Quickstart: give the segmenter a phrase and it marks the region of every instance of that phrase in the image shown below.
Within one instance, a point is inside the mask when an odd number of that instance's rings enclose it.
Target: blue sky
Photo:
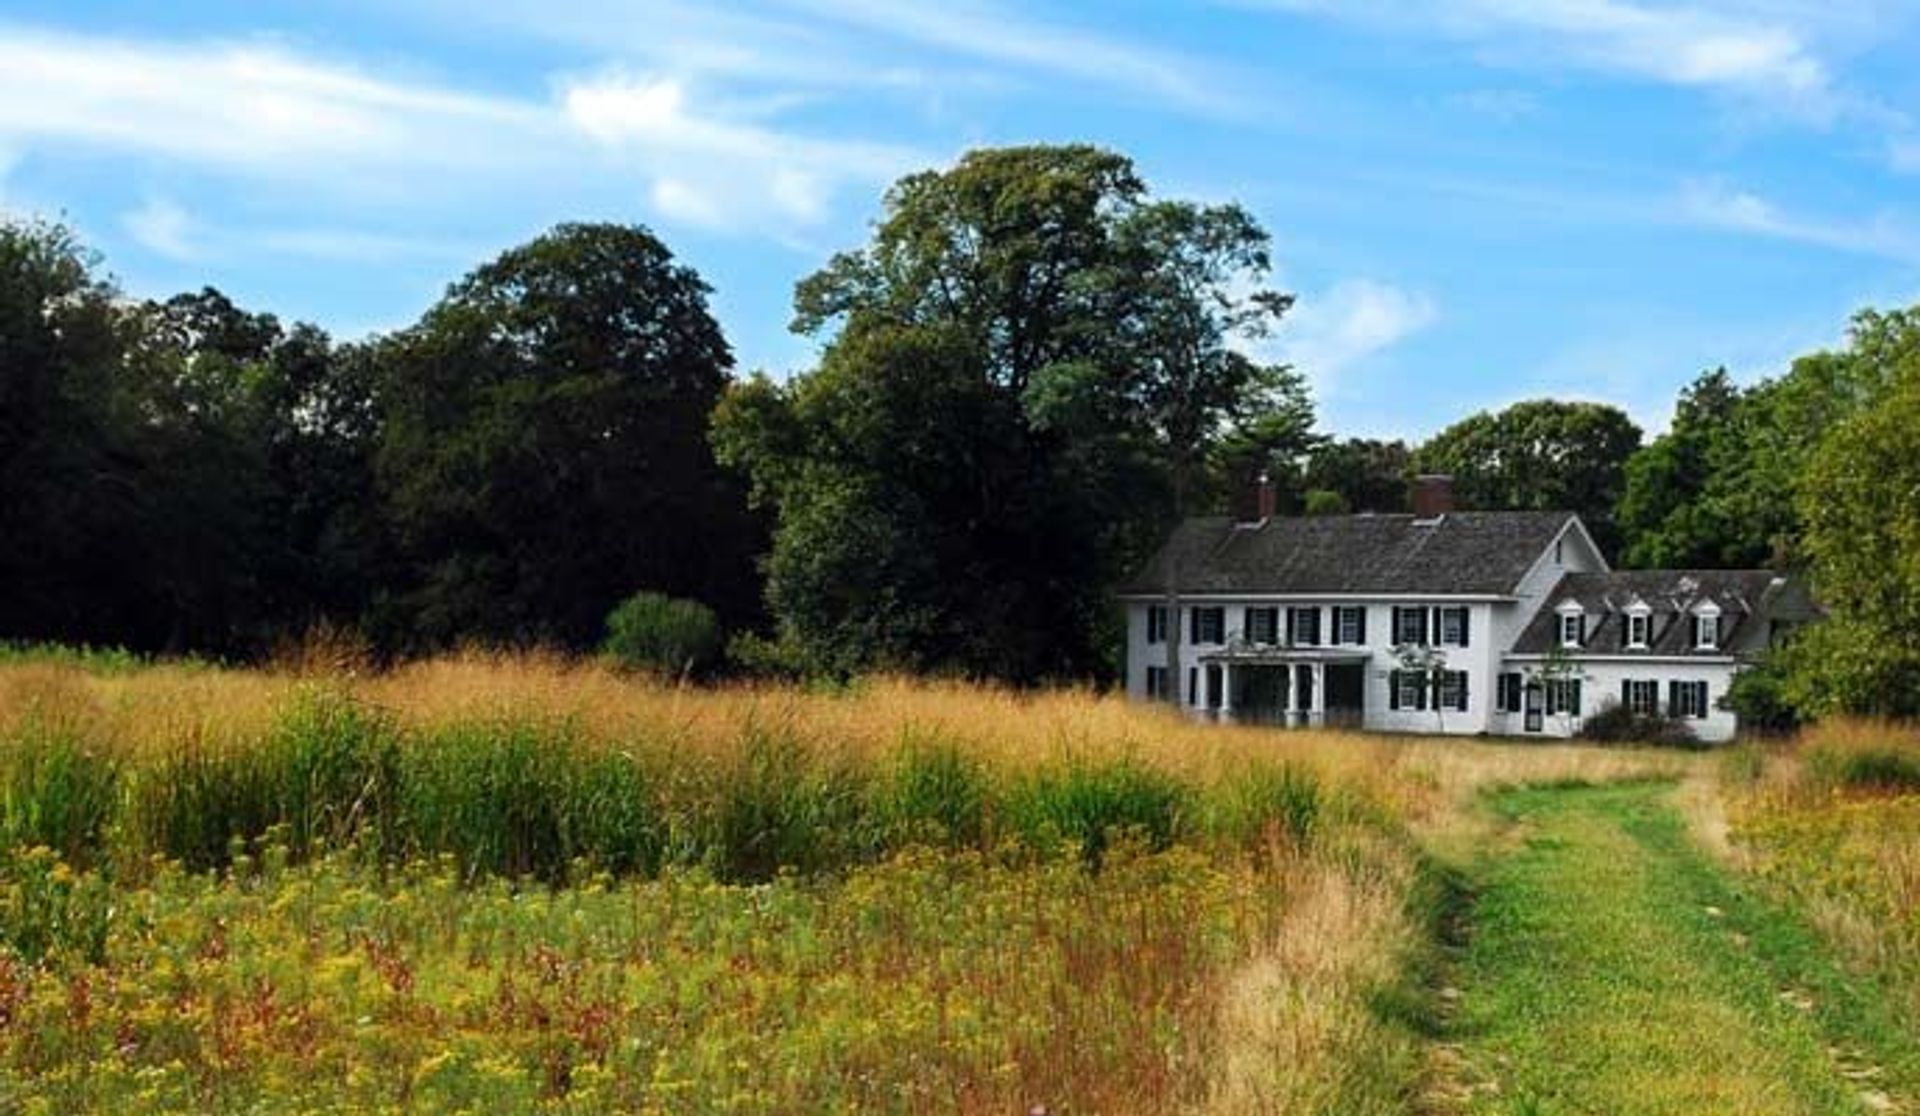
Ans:
[[[742,368],[783,374],[810,364],[815,342],[787,334],[792,282],[863,237],[890,180],[984,144],[1087,139],[1130,154],[1160,194],[1245,203],[1274,235],[1278,282],[1301,300],[1266,354],[1294,361],[1313,381],[1329,431],[1419,437],[1470,411],[1540,394],[1615,401],[1651,428],[1665,424],[1675,390],[1703,368],[1726,363],[1744,380],[1780,370],[1794,354],[1839,342],[1853,309],[1920,301],[1920,3],[1698,0],[1237,0],[1223,3],[1070,5],[984,0],[795,0],[757,5],[552,0],[154,4],[0,0],[0,208],[67,216],[133,294],[160,295],[213,283],[248,306],[317,322],[345,338],[409,323],[461,272],[560,219],[644,222],[705,276]]]

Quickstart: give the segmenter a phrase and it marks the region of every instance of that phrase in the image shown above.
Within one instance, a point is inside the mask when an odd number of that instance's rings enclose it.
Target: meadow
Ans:
[[[1484,787],[1678,772],[1689,760],[1654,753],[1215,728],[1095,692],[1020,692],[875,678],[840,690],[672,687],[559,658],[464,655],[377,673],[325,662],[258,672],[15,653],[0,671],[0,1108],[24,1111],[1030,1111],[1403,1111],[1425,1085],[1425,969],[1445,894],[1425,848],[1466,821]]]
[[[1894,994],[1910,1030],[1920,1034],[1920,728],[1896,723],[1853,721],[1813,726],[1789,745],[1751,745],[1725,757],[1723,776],[1735,855],[1773,894],[1802,911],[1855,970],[1871,974]]]

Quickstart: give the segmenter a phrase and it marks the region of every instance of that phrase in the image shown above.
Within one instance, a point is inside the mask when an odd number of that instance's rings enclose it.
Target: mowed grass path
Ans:
[[[1696,845],[1671,800],[1671,783],[1638,783],[1599,788],[1541,788],[1507,792],[1491,800],[1502,830],[1469,871],[1456,955],[1448,965],[1433,1111],[1479,1113],[1807,1113],[1904,1112],[1920,1090],[1920,1040],[1900,1026],[1871,985],[1841,970],[1805,925],[1746,890]]]

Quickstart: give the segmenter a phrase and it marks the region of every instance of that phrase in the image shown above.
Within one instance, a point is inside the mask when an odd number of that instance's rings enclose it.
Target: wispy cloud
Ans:
[[[1813,9],[1778,6],[1756,12],[1751,5],[1728,3],[1661,4],[1616,0],[1253,0],[1263,6],[1359,23],[1389,33],[1437,34],[1474,46],[1492,61],[1523,66],[1567,66],[1620,74],[1676,85],[1722,90],[1767,99],[1814,115],[1832,112],[1835,100],[1832,72],[1813,42],[1809,28]]]
[[[182,207],[166,199],[152,198],[140,207],[122,216],[122,226],[137,243],[162,256],[176,260],[190,259],[199,254],[191,239],[193,221]]]
[[[616,73],[561,81],[550,98],[516,98],[380,76],[270,42],[150,42],[0,26],[0,149],[69,148],[145,156],[239,178],[270,178],[287,197],[305,194],[375,195],[397,208],[429,209],[466,190],[534,191],[561,200],[626,179],[635,203],[650,204],[665,218],[742,231],[820,221],[840,187],[876,184],[909,166],[917,156],[905,149],[811,136],[783,119],[783,104],[764,99],[735,106],[671,78]],[[125,226],[148,247],[171,255],[186,246],[178,215],[154,208],[128,218]]]
[[[1676,207],[1681,218],[1704,226],[1810,245],[1848,253],[1876,256],[1907,262],[1920,262],[1920,233],[1889,213],[1879,213],[1860,220],[1810,218],[1789,213],[1760,195],[1715,181],[1695,181],[1684,184]]]
[[[1322,394],[1329,394],[1341,375],[1432,325],[1440,317],[1437,303],[1427,294],[1369,278],[1349,278],[1337,282],[1318,294],[1303,294],[1279,331],[1267,343],[1272,355],[1296,367],[1310,378]]]
[[[789,0],[800,9],[943,51],[1058,76],[1089,84],[1148,94],[1154,99],[1201,111],[1231,111],[1233,99],[1199,62],[1165,50],[1119,40],[1091,28],[1046,21],[1024,13],[1019,7],[959,0],[936,3],[902,3],[897,0]]]

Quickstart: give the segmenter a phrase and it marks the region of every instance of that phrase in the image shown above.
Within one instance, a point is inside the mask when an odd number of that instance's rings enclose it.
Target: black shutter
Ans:
[[[1578,678],[1571,681],[1571,703],[1568,712],[1575,716],[1579,716],[1583,707],[1581,697],[1581,682]]]
[[[1463,648],[1469,646],[1469,633],[1471,609],[1463,606],[1459,609],[1460,617],[1460,639],[1459,646]]]
[[[1698,695],[1698,701],[1695,714],[1698,719],[1705,719],[1708,715],[1709,710],[1708,699],[1708,682],[1700,681],[1693,684],[1697,687]]]
[[[1401,641],[1402,623],[1401,618],[1403,610],[1400,606],[1392,606],[1391,611],[1390,641],[1397,646]]]
[[[1671,716],[1678,716],[1683,707],[1680,696],[1683,684],[1687,687],[1691,697],[1692,684],[1669,680],[1667,714]]]
[[[1423,632],[1422,646],[1428,646],[1437,645],[1440,640],[1440,609],[1435,607],[1424,611],[1423,621],[1426,625]]]
[[[1456,672],[1458,681],[1457,686],[1457,697],[1456,710],[1462,712],[1467,711],[1469,704],[1468,686],[1469,682],[1469,673],[1465,671]]]
[[[1321,623],[1323,611],[1319,605],[1309,607],[1306,614],[1310,622],[1308,626],[1309,630],[1309,643],[1313,645],[1320,645],[1322,641]]]
[[[1389,710],[1400,710],[1400,682],[1402,671],[1392,669],[1389,673]]]
[[[1416,684],[1415,690],[1416,696],[1416,709],[1422,711],[1428,709],[1428,694],[1430,679],[1425,671],[1414,672]]]
[[[1632,707],[1632,692],[1633,682],[1629,679],[1623,679],[1622,684],[1622,705],[1626,707],[1630,710]]]
[[[1363,645],[1367,643],[1367,636],[1366,632],[1368,609],[1364,606],[1356,606],[1358,618],[1357,632],[1358,638],[1356,642]]]
[[[1197,645],[1200,641],[1200,609],[1196,606],[1188,607],[1189,626],[1188,643]]]

